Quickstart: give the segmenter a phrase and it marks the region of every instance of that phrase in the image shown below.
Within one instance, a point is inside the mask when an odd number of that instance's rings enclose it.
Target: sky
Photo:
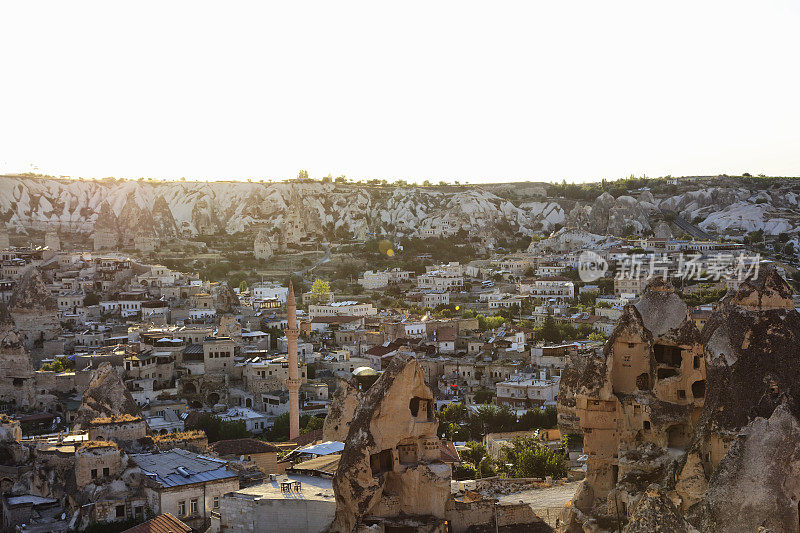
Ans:
[[[793,1],[633,1],[373,2],[5,2],[0,5],[0,172],[33,172],[91,178],[286,179],[305,169],[312,178],[343,175],[356,179],[456,180],[473,183],[526,180],[589,181],[636,176],[741,174],[800,175],[800,30],[800,3]]]

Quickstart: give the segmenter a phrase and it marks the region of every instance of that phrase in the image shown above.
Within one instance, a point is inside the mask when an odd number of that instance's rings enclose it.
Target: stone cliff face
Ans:
[[[123,415],[142,416],[141,410],[133,399],[116,370],[110,363],[102,363],[93,373],[88,386],[82,397],[82,402],[75,419],[75,429],[88,429],[90,421],[96,418],[118,416]]]
[[[570,361],[565,372],[564,390],[559,392],[559,415],[564,429],[573,431],[576,416],[585,435],[585,451],[589,454],[587,480],[564,515],[564,532],[615,530],[624,521],[627,531],[797,531],[800,494],[800,361],[796,347],[800,341],[800,315],[793,307],[791,290],[773,268],[763,268],[756,279],[743,282],[738,291],[725,297],[700,334],[686,318],[684,304],[663,285],[650,286],[638,306],[628,306],[604,350],[607,371],[604,377],[586,370],[596,365],[589,358],[581,363]]]
[[[314,183],[176,182],[121,181],[114,183],[81,180],[5,177],[0,181],[0,215],[15,232],[53,228],[66,232],[94,233],[99,227],[126,236],[142,232],[164,238],[216,233],[249,231],[255,227],[282,229],[292,212],[301,213],[303,232],[312,237],[341,227],[357,236],[372,233],[415,235],[423,228],[449,227],[523,233],[548,232],[560,225],[574,226],[595,233],[621,235],[630,231],[649,233],[661,210],[674,211],[690,221],[699,217],[701,229],[711,232],[743,232],[761,229],[773,234],[796,229],[800,192],[784,185],[765,191],[731,187],[706,188],[658,199],[646,190],[636,197],[625,195],[615,198],[606,192],[590,203],[557,199],[511,202],[490,192],[491,187],[452,188],[448,190],[427,187],[383,188],[350,184]]]
[[[363,396],[358,388],[358,383],[352,376],[350,379],[337,378],[337,387],[332,399],[328,412],[323,425],[323,441],[335,441],[344,442],[347,438],[352,421],[357,407]]]
[[[25,272],[12,293],[8,306],[16,328],[23,340],[25,346],[28,350],[41,349],[45,341],[56,339],[60,333],[61,328],[57,313],[57,303],[46,287],[41,271],[37,268],[32,268]]]
[[[24,338],[16,328],[12,317],[5,305],[0,302],[0,401],[13,403],[23,408],[33,406],[35,402],[35,386],[34,371],[30,356],[23,345]]]

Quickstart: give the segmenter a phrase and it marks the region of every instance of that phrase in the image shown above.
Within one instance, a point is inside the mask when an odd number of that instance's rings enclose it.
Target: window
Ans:
[[[104,469],[103,467],[103,476],[109,476],[110,474],[110,469],[109,467],[105,467]]]
[[[121,505],[116,505],[115,510],[115,517],[118,518],[125,518],[126,515],[125,510],[125,505],[123,504],[119,504]]]
[[[212,507],[215,509],[219,509],[220,505],[220,500],[219,496],[214,496],[212,502]]]
[[[686,391],[684,390],[678,390],[678,398],[681,399],[685,399],[686,397]]]
[[[198,499],[192,499],[190,503],[190,507],[191,515],[194,516],[198,514]]]
[[[139,517],[143,516],[143,506],[135,506],[134,509],[134,515],[135,517]]]
[[[186,502],[184,501],[179,501],[178,504],[178,516],[186,516]]]
[[[96,479],[98,476],[98,470],[96,469],[92,469],[91,472],[91,477],[92,479]]]

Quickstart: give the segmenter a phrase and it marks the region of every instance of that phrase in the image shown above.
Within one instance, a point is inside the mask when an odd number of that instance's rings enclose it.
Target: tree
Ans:
[[[249,437],[251,434],[246,428],[244,421],[223,421],[220,417],[207,413],[202,413],[195,424],[189,429],[203,430],[206,434],[209,444],[221,440],[235,439]]]
[[[468,441],[466,444],[467,450],[461,452],[461,459],[476,466],[480,465],[481,460],[487,455],[487,451],[485,445],[477,441]]]
[[[489,390],[478,390],[474,395],[474,402],[478,404],[486,404],[490,403],[495,394]]]
[[[547,316],[544,321],[538,335],[543,340],[549,342],[560,342],[562,339],[561,333],[552,316]]]
[[[471,426],[478,431],[471,432],[473,437],[482,436],[488,433],[511,431],[515,429],[516,421],[516,415],[509,405],[504,404],[500,406],[490,405],[481,405],[477,407],[475,414],[470,420]]]
[[[557,424],[557,409],[553,406],[547,406],[544,410],[538,409],[526,411],[519,419],[519,429],[526,430],[541,428],[555,428]]]
[[[312,416],[308,421],[305,427],[301,431],[301,436],[307,433],[318,429],[322,429],[324,421],[324,419],[319,417]]]
[[[497,475],[495,464],[491,457],[486,456],[480,463],[479,468],[479,474],[481,478],[485,478],[492,477]]]
[[[87,292],[84,301],[84,306],[89,306],[98,305],[100,300],[99,295],[93,292]]]
[[[288,288],[289,283],[292,283],[295,294],[302,294],[306,292],[307,288],[305,283],[302,278],[294,274],[290,274],[286,279],[285,284]]]
[[[453,472],[453,477],[457,480],[464,480],[475,479],[479,476],[477,470],[472,464],[461,464],[456,466]]]
[[[330,283],[327,281],[317,278],[312,284],[311,292],[314,298],[318,301],[330,294],[331,290]]]
[[[511,446],[502,448],[498,462],[501,466],[501,470],[506,476],[525,478],[551,476],[555,478],[563,478],[568,471],[566,457],[562,454],[554,451],[533,437],[518,437],[511,440]]]
[[[51,363],[47,363],[43,364],[41,369],[45,371],[61,372],[65,372],[74,370],[75,366],[74,361],[69,359],[66,357],[58,357]]]
[[[579,294],[579,299],[582,304],[586,306],[594,306],[598,295],[598,291],[584,291]]]

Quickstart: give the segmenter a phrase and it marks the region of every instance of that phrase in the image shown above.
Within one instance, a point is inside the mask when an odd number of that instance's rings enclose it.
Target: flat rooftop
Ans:
[[[279,500],[304,500],[327,501],[335,504],[334,492],[332,488],[332,480],[310,476],[293,474],[277,476],[275,481],[268,480],[262,484],[232,492],[232,497],[256,500],[262,499]],[[286,481],[301,481],[301,491],[281,492],[280,483]]]

